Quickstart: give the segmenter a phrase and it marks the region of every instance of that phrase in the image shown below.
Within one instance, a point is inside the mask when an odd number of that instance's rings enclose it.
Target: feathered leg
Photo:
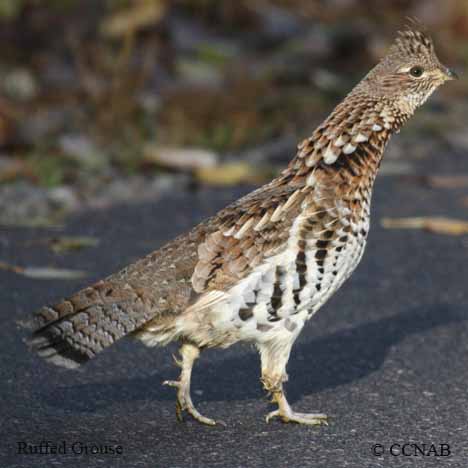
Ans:
[[[195,419],[203,424],[212,425],[219,423],[223,424],[222,422],[213,420],[202,415],[195,407],[191,399],[190,390],[191,375],[193,366],[195,361],[200,355],[200,349],[194,345],[184,342],[179,351],[182,360],[175,359],[177,365],[182,368],[179,381],[167,381],[163,382],[163,385],[168,385],[177,388],[176,413],[177,418],[179,421],[183,421],[183,412],[186,411]]]
[[[261,357],[262,375],[261,380],[265,389],[272,397],[272,402],[278,404],[278,409],[267,414],[266,419],[267,423],[272,418],[277,416],[281,418],[283,422],[292,422],[311,425],[327,425],[327,415],[320,413],[299,413],[292,410],[286,398],[283,387],[283,383],[288,380],[286,368],[294,338],[286,342],[264,343],[258,345]]]

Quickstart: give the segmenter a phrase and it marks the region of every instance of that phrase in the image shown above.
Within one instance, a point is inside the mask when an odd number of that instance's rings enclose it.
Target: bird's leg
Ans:
[[[287,381],[286,365],[289,358],[292,342],[279,347],[277,342],[275,347],[264,344],[258,347],[261,355],[262,371],[262,382],[265,389],[272,397],[272,402],[278,404],[278,409],[267,414],[266,421],[269,422],[272,418],[277,416],[281,418],[283,422],[291,422],[310,425],[327,425],[327,415],[320,413],[301,413],[293,411],[286,398],[283,386],[283,382]]]
[[[327,415],[320,413],[302,413],[293,411],[287,400],[283,389],[282,385],[277,389],[271,391],[272,397],[272,402],[277,403],[278,405],[278,409],[267,414],[266,421],[269,422],[271,418],[278,416],[282,419],[283,422],[291,422],[310,425],[327,425]]]
[[[176,363],[182,370],[178,381],[165,381],[162,385],[168,385],[177,388],[176,413],[177,419],[182,422],[183,418],[183,412],[186,411],[195,419],[203,424],[212,425],[216,425],[217,422],[200,414],[193,404],[190,393],[190,389],[191,375],[194,362],[200,356],[200,349],[194,345],[185,342],[181,347],[179,351],[181,358],[180,360],[174,357]]]

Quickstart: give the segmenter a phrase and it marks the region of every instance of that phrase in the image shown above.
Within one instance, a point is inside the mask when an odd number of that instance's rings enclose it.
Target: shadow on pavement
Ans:
[[[292,403],[304,396],[345,384],[367,376],[381,367],[390,348],[410,335],[422,333],[433,328],[468,319],[457,306],[448,304],[438,304],[413,309],[409,311],[341,331],[304,343],[299,343],[293,351],[288,369],[291,381],[287,386],[289,399]],[[162,387],[161,382],[170,376],[158,374],[148,377],[117,380],[109,382],[78,385],[38,391],[35,396],[46,404],[68,410],[83,412],[92,412],[109,405],[127,402],[149,400],[174,400],[175,394],[171,389]],[[238,356],[210,363],[205,358],[195,372],[193,389],[203,388],[203,395],[199,398],[203,401],[232,401],[261,398],[261,394],[259,381],[259,360],[255,353],[243,353]]]

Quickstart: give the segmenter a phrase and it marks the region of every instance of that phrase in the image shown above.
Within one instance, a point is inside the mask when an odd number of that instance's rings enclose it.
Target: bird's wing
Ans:
[[[146,323],[156,320],[160,322],[180,314],[192,306],[200,310],[222,300],[227,289],[245,276],[266,258],[278,252],[286,243],[290,227],[300,206],[302,194],[285,183],[281,184],[277,180],[229,206],[212,218],[200,224],[187,234],[181,236],[128,267],[52,306],[44,307],[36,313],[34,323],[35,330],[30,344],[43,356],[56,364],[72,367],[89,359],[125,335],[139,330]]]
[[[215,298],[213,291],[225,291],[244,278],[267,258],[280,252],[286,247],[291,227],[301,207],[302,202],[307,193],[303,187],[295,187],[276,178],[273,182],[250,194],[224,209],[218,215],[207,222],[210,232],[198,247],[198,259],[191,280],[194,291],[199,294],[206,294],[205,302],[209,302],[210,297]]]
[[[201,234],[200,230],[175,240],[144,258],[115,274],[84,289],[53,305],[43,307],[36,312],[32,324],[34,331],[29,343],[40,355],[55,364],[72,368],[88,360],[124,336],[137,331],[144,324],[156,318],[164,318],[172,314],[177,314],[184,310],[190,302],[193,291],[190,280],[196,261],[196,250],[199,240],[196,236]]]

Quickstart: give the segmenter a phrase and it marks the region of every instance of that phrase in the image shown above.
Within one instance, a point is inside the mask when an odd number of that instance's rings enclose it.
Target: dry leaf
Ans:
[[[39,279],[53,279],[68,280],[79,279],[88,276],[86,272],[78,270],[60,269],[49,267],[22,267],[4,262],[0,262],[0,269],[10,271],[30,278]]]
[[[459,235],[468,234],[468,221],[459,220],[441,217],[412,217],[408,218],[384,218],[381,223],[383,227],[387,228],[402,229],[423,229],[433,233],[453,235]]]
[[[192,148],[184,148],[168,147],[151,144],[145,146],[143,151],[145,161],[151,162],[168,168],[180,170],[195,170],[203,168],[210,168],[216,166],[218,162],[218,156],[213,152],[205,150]]]
[[[23,270],[22,274],[27,277],[38,279],[53,279],[68,280],[79,279],[87,276],[87,272],[79,270],[61,269],[52,268],[46,267],[27,267]]]
[[[105,36],[113,38],[119,38],[128,34],[131,34],[157,23],[163,16],[166,10],[166,3],[161,0],[147,0],[136,2],[126,10],[121,10],[113,14],[102,23],[101,28],[101,33]]]
[[[220,185],[224,186],[237,185],[241,183],[247,183],[256,184],[264,182],[272,177],[272,171],[266,169],[262,170],[257,169],[250,165],[244,162],[237,162],[235,163],[227,163],[211,168],[203,168],[196,171],[195,174],[196,178],[201,182],[212,185]]]
[[[430,186],[436,188],[453,189],[464,188],[468,188],[468,175],[439,175],[437,176],[429,176],[427,180]]]
[[[89,247],[96,247],[99,243],[99,239],[93,237],[79,236],[66,236],[62,237],[54,238],[47,240],[50,247],[55,253],[65,253],[74,250],[78,250]]]

